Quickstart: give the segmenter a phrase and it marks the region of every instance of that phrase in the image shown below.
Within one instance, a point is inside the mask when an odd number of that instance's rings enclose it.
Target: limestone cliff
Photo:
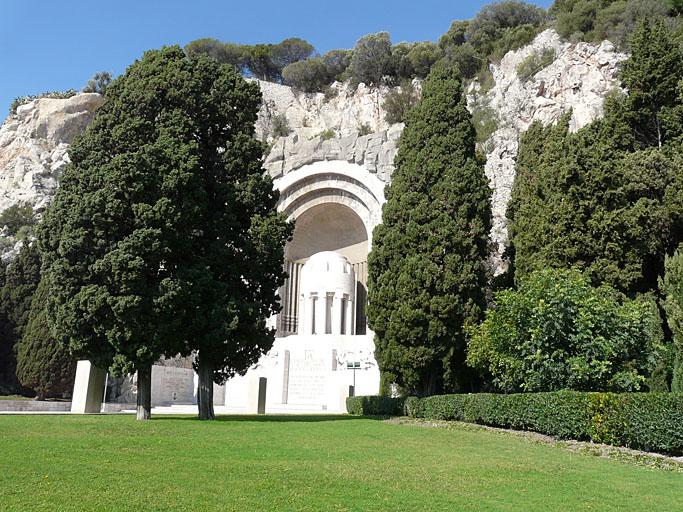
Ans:
[[[536,119],[546,124],[556,121],[563,112],[572,109],[572,128],[577,130],[601,114],[605,95],[619,85],[616,79],[619,64],[626,56],[617,52],[611,43],[604,41],[601,45],[564,43],[553,30],[547,30],[537,36],[530,45],[507,54],[500,63],[490,66],[496,84],[486,91],[474,82],[468,90],[468,103],[473,112],[483,109],[493,116],[496,128],[481,146],[487,155],[486,171],[494,191],[492,205],[494,220],[492,239],[497,246],[492,262],[498,272],[505,268],[501,257],[507,235],[505,213],[514,177],[514,168],[520,134]],[[303,94],[281,85],[260,81],[264,100],[256,126],[257,135],[272,144],[264,167],[274,179],[306,164],[326,160],[343,160],[361,164],[385,182],[390,181],[397,144],[403,125],[387,125],[382,105],[389,90],[385,88],[351,87],[346,84],[333,84],[331,94]],[[17,202],[29,202],[38,213],[48,205],[55,191],[59,174],[68,161],[68,146],[92,119],[103,100],[98,94],[80,94],[68,99],[39,99],[18,108],[16,115],[10,116],[0,128],[0,212]],[[517,66],[529,56],[547,48],[554,49],[554,61],[524,81],[517,76]],[[276,117],[285,118],[291,133],[285,137],[273,137],[273,127]]]

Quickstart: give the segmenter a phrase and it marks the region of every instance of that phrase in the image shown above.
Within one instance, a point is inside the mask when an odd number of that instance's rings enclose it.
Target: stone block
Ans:
[[[100,413],[105,389],[107,372],[92,365],[90,361],[82,360],[77,362],[77,367],[71,409],[72,413],[86,414],[91,413]]]

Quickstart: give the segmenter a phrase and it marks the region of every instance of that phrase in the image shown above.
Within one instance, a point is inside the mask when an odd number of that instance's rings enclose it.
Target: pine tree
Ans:
[[[35,391],[39,400],[51,397],[60,397],[69,393],[73,389],[76,367],[76,361],[64,344],[56,342],[51,334],[47,315],[46,304],[49,292],[46,280],[41,280],[33,296],[27,324],[17,349],[17,375],[22,385]]]
[[[277,197],[268,178],[262,177],[262,145],[254,137],[254,125],[261,98],[257,83],[247,83],[232,67],[205,56],[188,58],[178,46],[148,52],[108,87],[106,101],[87,130],[70,148],[72,163],[64,172],[60,187],[39,231],[50,291],[48,311],[58,342],[69,343],[71,350],[116,373],[138,373],[138,419],[149,419],[151,404],[151,365],[161,356],[186,355],[199,348],[200,417],[213,417],[207,381],[230,364],[239,371],[268,347],[270,332],[252,327],[279,307],[275,291],[282,281],[282,247],[289,234],[289,225],[273,211]],[[226,361],[226,354],[235,355],[235,360]]]
[[[463,325],[479,320],[485,304],[486,264],[489,249],[488,238],[491,222],[490,199],[491,193],[482,163],[475,153],[475,133],[462,90],[462,81],[455,70],[436,65],[425,81],[420,102],[408,116],[395,161],[396,167],[383,209],[382,224],[374,230],[372,251],[369,257],[369,297],[368,316],[370,327],[375,331],[376,355],[381,370],[395,375],[398,384],[410,391],[423,395],[445,390],[464,390],[469,379],[464,366],[466,347]]]

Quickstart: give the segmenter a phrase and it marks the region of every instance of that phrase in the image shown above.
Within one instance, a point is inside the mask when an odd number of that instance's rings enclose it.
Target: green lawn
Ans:
[[[388,424],[378,420],[349,417],[223,417],[212,423],[184,417],[158,417],[147,423],[136,422],[131,416],[35,416],[0,416],[0,511],[74,510],[382,510],[403,511],[420,510],[457,511],[480,510],[550,511],[561,510],[670,511],[683,509],[683,474],[594,457],[504,434],[480,430],[425,428]]]

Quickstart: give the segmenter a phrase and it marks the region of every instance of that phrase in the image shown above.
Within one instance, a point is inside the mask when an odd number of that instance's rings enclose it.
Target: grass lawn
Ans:
[[[403,511],[421,510],[448,511],[491,510],[517,511],[596,510],[670,511],[683,509],[683,473],[644,468],[618,461],[593,457],[499,433],[466,429],[439,429],[394,425],[366,418],[318,416],[222,417],[216,422],[202,422],[188,417],[158,417],[147,423],[136,422],[132,416],[32,416],[0,416],[0,507],[1,511],[78,510],[380,510]]]

